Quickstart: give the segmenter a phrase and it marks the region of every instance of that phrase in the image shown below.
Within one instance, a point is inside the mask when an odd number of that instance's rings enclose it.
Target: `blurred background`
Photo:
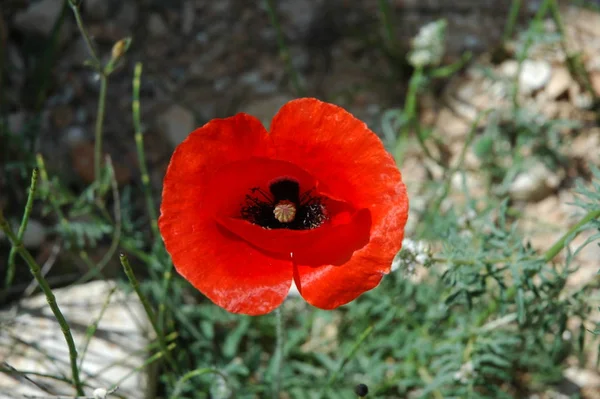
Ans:
[[[0,9],[0,207],[15,229],[21,220],[32,168],[43,162],[45,173],[41,194],[45,201],[36,203],[23,239],[55,287],[70,286],[102,263],[101,274],[107,278],[123,275],[116,251],[119,244],[142,259],[151,243],[132,117],[133,74],[136,63],[143,63],[140,94],[141,128],[151,191],[158,210],[162,181],[173,149],[195,128],[210,120],[243,111],[259,117],[267,127],[281,105],[298,96],[311,96],[342,105],[376,132],[398,161],[409,190],[412,210],[406,235],[436,242],[441,236],[431,219],[467,204],[455,221],[464,227],[482,208],[471,206],[473,198],[485,198],[485,207],[496,208],[506,198],[527,237],[528,248],[545,252],[564,231],[578,220],[570,204],[576,179],[591,182],[593,165],[600,166],[599,102],[600,90],[600,1],[486,0],[285,0],[259,1],[231,0],[80,0],[80,16],[98,60],[103,64],[115,61],[107,82],[102,152],[111,156],[120,206],[117,219],[113,200],[86,203],[87,189],[97,181],[94,171],[94,142],[102,80],[89,62],[92,57],[67,0],[1,0]],[[597,347],[575,366],[560,359],[558,368],[576,367],[567,377],[578,386],[573,392],[588,398],[600,398]],[[599,246],[593,244],[578,253],[580,268],[563,283],[575,291],[595,278],[600,262]],[[0,306],[15,302],[35,292],[28,269],[20,266],[0,297]],[[7,273],[9,244],[0,240],[0,282]],[[115,43],[131,37],[127,52],[115,54]],[[415,282],[425,281],[427,272],[420,268],[410,271]],[[236,325],[221,313],[210,322]],[[523,393],[512,385],[504,390],[517,398]],[[342,323],[334,316],[326,316],[324,326]],[[395,397],[404,390],[385,391],[382,397]],[[588,234],[578,238],[578,246],[593,236]],[[532,381],[519,381],[518,385],[529,386]],[[116,218],[120,237],[115,238]]]

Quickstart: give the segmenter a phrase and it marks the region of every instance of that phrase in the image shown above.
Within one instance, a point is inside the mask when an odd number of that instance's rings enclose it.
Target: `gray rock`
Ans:
[[[45,240],[46,234],[46,228],[38,221],[31,218],[28,222],[27,228],[24,233],[22,242],[25,247],[30,248],[36,248],[40,247]],[[13,223],[11,227],[14,233],[16,234],[19,228],[19,224]],[[0,230],[0,239],[2,240],[6,239],[5,234]]]
[[[28,8],[17,13],[14,18],[15,27],[21,32],[31,34],[39,34],[48,37],[60,14],[63,4],[63,0],[42,0],[40,1],[31,3]]]
[[[272,119],[281,107],[286,103],[292,99],[292,97],[282,94],[260,99],[256,99],[242,109],[241,111],[257,117],[268,130]]]
[[[86,328],[98,320],[103,306],[116,283],[109,281],[97,281],[54,290],[57,302],[70,326],[81,363],[81,374],[91,386],[85,389],[86,397],[92,397],[95,388],[108,389],[118,382],[119,387],[118,394],[133,399],[151,398],[149,378],[145,371],[135,372],[123,381],[118,381],[142,365],[147,357],[144,349],[150,341],[144,332],[149,330],[149,322],[136,296],[116,290],[111,297],[103,317],[99,320],[98,329],[90,341],[83,358],[86,341]],[[21,300],[14,308],[0,313],[0,319],[9,320],[0,331],[0,358],[10,366],[18,370],[61,376],[71,376],[68,349],[59,325],[52,314],[43,294]],[[0,373],[0,399],[20,397],[24,395],[48,395],[45,391],[21,377]],[[29,378],[55,395],[73,396],[73,387],[61,381],[29,374]]]
[[[170,107],[158,117],[157,122],[158,125],[173,146],[179,145],[192,131],[195,127],[195,117],[191,111],[179,105],[175,104]]]
[[[115,19],[115,25],[127,31],[131,30],[136,23],[138,19],[138,10],[137,3],[132,1],[126,1],[122,2],[122,6],[120,10]]]
[[[83,10],[86,17],[92,20],[100,21],[108,17],[110,8],[110,0],[85,0],[83,3],[84,10]]]
[[[190,0],[187,0],[183,2],[181,14],[181,33],[185,35],[191,34],[194,26],[195,14],[195,7],[194,2]]]
[[[294,39],[306,36],[308,29],[312,26],[314,18],[317,13],[317,6],[313,0],[282,0],[278,2],[278,11],[285,22],[283,25],[283,29],[287,30],[288,35]]]
[[[15,135],[20,134],[23,130],[25,126],[26,118],[26,114],[23,112],[16,112],[8,115],[7,119],[8,125],[8,130],[10,134]]]
[[[152,13],[148,20],[147,26],[149,34],[153,37],[158,38],[163,37],[167,35],[169,30],[168,27],[161,16],[156,13]]]
[[[23,236],[23,245],[28,248],[36,248],[40,247],[45,240],[46,236],[46,229],[44,225],[40,222],[34,219],[30,219],[27,225],[27,227]]]
[[[561,172],[554,172],[550,170],[541,162],[536,162],[523,172],[518,174],[510,186],[509,191],[510,196],[516,200],[529,201],[537,201],[546,197],[559,186],[562,179]]]
[[[550,64],[544,61],[538,61],[524,60],[519,78],[520,87],[521,91],[527,94],[543,88],[548,82],[551,76],[552,72]]]
[[[546,92],[550,100],[554,100],[566,93],[570,86],[573,82],[569,72],[565,67],[561,67],[559,68],[555,68],[552,72],[552,76],[546,88]]]

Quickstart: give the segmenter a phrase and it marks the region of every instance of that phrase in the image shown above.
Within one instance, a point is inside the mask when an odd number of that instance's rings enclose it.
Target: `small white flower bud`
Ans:
[[[100,388],[98,388],[93,391],[93,395],[94,399],[106,399],[108,393],[106,389]]]

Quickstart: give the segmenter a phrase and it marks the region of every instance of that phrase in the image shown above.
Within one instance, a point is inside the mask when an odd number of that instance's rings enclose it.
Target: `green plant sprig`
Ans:
[[[79,369],[77,363],[77,351],[69,325],[59,307],[51,288],[42,273],[40,267],[30,253],[25,248],[17,235],[14,234],[9,224],[0,209],[0,227],[10,241],[13,247],[26,262],[32,274],[41,288],[52,311],[60,326],[68,347],[73,384],[78,396],[84,395],[83,388],[79,376]],[[32,176],[32,188],[29,193],[30,198],[35,195],[35,185],[38,175],[38,170],[34,169]]]
[[[164,355],[169,365],[175,372],[179,373],[179,367],[172,357],[167,347],[167,345],[163,331],[159,327],[155,314],[147,298],[142,292],[139,284],[132,269],[126,254],[121,254],[120,257],[121,264],[130,283],[136,293],[142,304],[150,322],[155,332]]]
[[[37,186],[39,172],[38,174],[37,168],[32,174],[30,186],[25,208],[20,226],[17,233],[17,239],[19,243],[22,242],[33,207],[34,196]],[[12,284],[15,274],[16,269],[15,260],[17,252],[16,248],[13,246],[10,250],[9,254],[7,271],[6,275],[5,288],[8,289]]]

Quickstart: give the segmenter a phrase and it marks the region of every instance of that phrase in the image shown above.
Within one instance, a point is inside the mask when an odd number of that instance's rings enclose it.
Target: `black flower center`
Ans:
[[[312,194],[312,189],[300,194],[300,187],[297,181],[287,178],[274,181],[270,184],[268,193],[257,187],[251,189],[251,193],[246,195],[245,202],[241,209],[241,217],[252,223],[268,229],[278,229],[282,228],[296,230],[314,229],[327,220],[326,210],[323,198]]]

